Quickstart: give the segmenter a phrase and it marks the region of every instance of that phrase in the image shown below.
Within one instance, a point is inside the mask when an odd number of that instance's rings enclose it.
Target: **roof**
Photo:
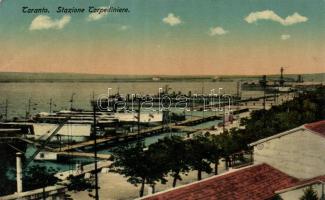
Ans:
[[[325,183],[325,175],[320,175],[322,176],[318,176],[313,178],[308,179],[304,179],[300,181],[295,183],[291,186],[287,188],[277,191],[275,192],[279,194],[280,194],[285,192],[294,190],[307,186],[319,183]]]
[[[325,137],[325,120],[321,120],[323,121],[314,122],[314,123],[305,124],[304,126],[305,128],[310,130],[311,131],[316,133],[324,137]]]
[[[263,164],[255,165],[247,167],[228,173],[211,177],[207,179],[164,192],[157,193],[153,195],[143,198],[146,200],[184,200],[205,199],[216,200],[214,199],[223,200],[233,199],[244,200],[259,200],[268,199],[274,196],[275,191],[290,187],[294,184],[299,181],[299,180],[284,173],[264,163]]]
[[[308,130],[308,132],[325,137],[325,120],[321,120],[321,121],[314,122],[312,123],[306,124],[281,133],[259,140],[250,144],[250,146],[254,146],[268,141],[276,138],[280,138],[281,137],[289,134],[294,133],[300,130]]]

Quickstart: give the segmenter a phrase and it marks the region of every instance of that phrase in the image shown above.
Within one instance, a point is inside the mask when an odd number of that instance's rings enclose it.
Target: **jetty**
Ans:
[[[85,176],[85,174],[89,173],[93,173],[95,170],[95,163],[90,163],[92,164],[84,165],[83,165],[81,169],[79,168],[77,168],[73,170],[63,171],[65,172],[59,172],[55,174],[55,178],[56,177],[61,180],[66,180],[71,176],[75,177],[80,176]],[[104,161],[98,161],[97,164],[97,171],[99,171],[103,169],[103,168],[107,168],[110,166],[111,162],[106,160]]]
[[[96,139],[97,145],[101,145],[107,143],[119,142],[130,141],[158,134],[170,129],[175,130],[187,132],[193,132],[198,130],[188,127],[191,126],[196,125],[202,123],[215,120],[219,120],[223,117],[218,115],[212,115],[214,116],[200,117],[194,117],[191,119],[185,120],[181,122],[174,124],[176,123],[170,123],[157,126],[139,131],[140,132],[133,132],[128,134],[128,135],[116,137],[117,136],[110,136],[99,138]],[[81,149],[93,146],[95,141],[91,140],[87,141],[81,142],[74,144],[54,149],[55,152],[63,152],[72,151],[77,149]]]
[[[80,152],[58,152],[57,154],[58,156],[75,157],[79,157],[94,158],[94,153]],[[111,156],[108,154],[97,154],[97,158],[100,159],[106,160],[110,158]]]

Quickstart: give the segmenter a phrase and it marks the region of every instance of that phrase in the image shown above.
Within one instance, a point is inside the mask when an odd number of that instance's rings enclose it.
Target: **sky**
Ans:
[[[161,75],[250,75],[273,74],[279,73],[280,67],[284,67],[286,73],[325,73],[325,0],[1,0],[0,5],[0,72],[66,72],[100,74]],[[89,6],[100,8],[115,7],[126,8],[131,12],[125,13],[110,13],[96,14],[87,12]],[[58,6],[69,8],[85,8],[85,13],[56,13]],[[25,6],[32,8],[47,8],[50,13],[23,13],[21,8]]]

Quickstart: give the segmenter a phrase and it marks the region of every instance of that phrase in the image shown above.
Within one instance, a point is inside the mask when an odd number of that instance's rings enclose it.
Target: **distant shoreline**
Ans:
[[[259,80],[261,77],[261,75],[199,75],[185,75],[181,76],[177,75],[111,75],[89,74],[67,73],[35,73],[13,72],[0,72],[0,83],[25,82],[32,82],[39,83],[43,82],[47,83],[68,82],[86,82],[93,83],[100,82],[98,83],[109,82],[208,82],[212,81],[219,82],[248,81],[253,80]],[[302,74],[303,78],[307,81],[316,81],[320,82],[325,81],[325,73],[317,73],[313,74]],[[284,74],[284,77],[292,79],[296,79],[299,74]],[[279,75],[278,74],[266,75],[271,80],[278,79]]]

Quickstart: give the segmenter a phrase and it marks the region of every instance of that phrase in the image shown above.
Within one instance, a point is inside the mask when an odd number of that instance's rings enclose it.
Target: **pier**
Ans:
[[[215,116],[199,117],[194,117],[191,119],[186,120],[175,124],[176,123],[170,123],[153,127],[148,129],[140,130],[140,132],[134,132],[130,133],[127,135],[118,137],[110,136],[101,138],[97,138],[97,144],[99,145],[112,142],[117,142],[130,141],[134,140],[139,139],[161,133],[167,130],[172,129],[180,131],[191,132],[197,131],[196,130],[189,127],[190,126],[196,125],[202,123],[215,120],[222,119],[222,117],[217,115],[213,115]],[[55,152],[62,152],[71,151],[76,149],[80,149],[92,146],[94,145],[94,141],[92,140],[88,140],[90,141],[86,141],[71,145],[66,146],[59,148],[54,149]]]
[[[94,153],[78,152],[58,152],[57,154],[58,156],[75,157],[79,157],[94,158]],[[111,156],[108,154],[97,154],[97,158],[105,160],[109,159]]]
[[[66,180],[71,176],[75,177],[78,176],[82,176],[88,173],[91,173],[95,171],[95,163],[90,163],[92,164],[85,165],[82,167],[82,171],[81,169],[67,170],[69,171],[59,172],[54,176],[61,180]],[[107,168],[110,166],[111,162],[112,161],[98,161],[97,164],[97,171],[99,171],[103,169],[103,168]]]

